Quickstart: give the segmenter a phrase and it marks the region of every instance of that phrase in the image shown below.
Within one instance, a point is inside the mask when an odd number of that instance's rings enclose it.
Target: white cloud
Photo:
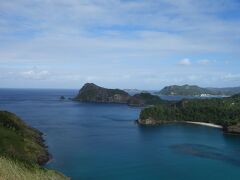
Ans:
[[[49,71],[45,70],[40,70],[36,68],[34,68],[32,69],[20,72],[20,74],[23,78],[37,80],[44,80],[49,78],[51,74],[50,75]]]
[[[191,61],[187,58],[184,59],[179,61],[178,64],[183,66],[187,66],[191,65]]]
[[[237,74],[229,73],[225,75],[221,78],[224,80],[227,80],[230,81],[228,80],[233,81],[240,81],[240,74],[239,73]]]
[[[218,15],[233,13],[239,9],[239,3],[235,1],[218,0],[214,1],[204,0],[199,1],[193,0],[150,0],[136,1],[108,0],[38,0],[34,1],[26,0],[12,0],[10,1],[0,1],[0,46],[0,66],[5,65],[9,74],[0,72],[0,78],[7,78],[12,77],[13,83],[14,79],[51,80],[51,82],[41,81],[46,86],[54,86],[54,82],[62,86],[68,83],[73,87],[79,82],[90,80],[94,81],[111,82],[123,80],[123,84],[131,84],[136,81],[141,74],[139,71],[143,68],[153,72],[155,67],[160,67],[157,76],[144,76],[149,85],[153,82],[157,84],[165,78],[170,82],[183,82],[187,79],[198,81],[195,77],[195,72],[189,72],[188,76],[181,76],[184,69],[178,68],[176,73],[169,79],[168,75],[161,76],[167,65],[170,70],[171,64],[176,63],[173,59],[179,59],[179,57],[187,57],[191,59],[183,59],[178,64],[184,66],[190,66],[189,71],[198,68],[217,68],[208,66],[192,66],[198,64],[209,64],[207,60],[196,62],[194,58],[211,58],[219,60],[213,56],[229,55],[239,61],[239,46],[240,22],[238,16],[230,20]],[[132,67],[138,69],[136,76],[132,75],[123,78],[122,75],[132,71]],[[39,69],[26,69],[36,65]],[[215,72],[219,69],[210,69]],[[139,85],[145,86],[139,81]],[[17,67],[17,72],[13,67]],[[112,63],[114,60],[117,64]],[[149,64],[153,64],[150,68]]]
[[[0,42],[5,44],[5,48],[0,48],[1,60],[18,62],[23,60],[41,63],[40,61],[47,62],[57,61],[69,59],[73,61],[75,57],[85,58],[93,60],[100,56],[103,59],[122,56],[130,56],[133,54],[138,54],[137,58],[142,56],[148,58],[149,55],[154,54],[159,57],[168,55],[174,52],[175,54],[184,53],[203,53],[238,52],[238,42],[235,37],[240,33],[240,25],[239,21],[226,21],[217,17],[214,13],[223,12],[234,9],[236,3],[232,2],[225,3],[219,2],[210,2],[206,0],[198,2],[190,0],[182,1],[165,0],[153,1],[128,1],[112,0],[108,1],[104,0],[100,1],[56,0],[48,1],[50,0],[34,1],[24,0],[20,1],[0,1],[0,11],[6,14],[0,17]],[[21,33],[26,36],[21,38]],[[16,33],[17,37],[12,36]]]
[[[210,62],[210,60],[204,59],[203,60],[199,60],[198,63],[199,64],[204,65],[208,65]]]

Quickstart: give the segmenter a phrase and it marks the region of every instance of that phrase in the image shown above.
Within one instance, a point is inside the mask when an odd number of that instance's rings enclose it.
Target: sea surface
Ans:
[[[62,95],[68,98],[72,98],[77,94],[77,90],[66,90],[0,89],[0,109],[10,111],[15,113],[23,119],[30,125],[41,130],[44,134],[45,139],[53,158],[46,166],[46,167],[58,170],[75,180],[217,180],[240,180],[240,136],[226,135],[222,133],[220,129],[188,124],[178,124],[164,125],[156,127],[141,127],[134,123],[139,115],[140,109],[117,104],[105,104],[83,103],[74,102],[70,100],[58,100]]]

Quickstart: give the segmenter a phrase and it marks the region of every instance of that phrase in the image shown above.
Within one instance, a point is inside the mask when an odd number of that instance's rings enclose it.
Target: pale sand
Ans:
[[[215,128],[224,128],[220,125],[218,125],[210,123],[198,122],[186,121],[186,123],[194,124],[199,125],[207,126]]]

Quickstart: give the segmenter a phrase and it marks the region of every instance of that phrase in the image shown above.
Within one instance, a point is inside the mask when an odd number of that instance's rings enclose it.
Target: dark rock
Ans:
[[[66,99],[63,95],[62,97],[61,95],[60,100],[65,100]]]
[[[240,134],[240,123],[235,124],[237,125],[232,125],[225,127],[224,126],[224,131],[225,133],[234,134]]]

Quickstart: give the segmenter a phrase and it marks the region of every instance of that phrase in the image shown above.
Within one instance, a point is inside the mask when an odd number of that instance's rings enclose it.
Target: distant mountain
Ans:
[[[147,92],[147,91],[136,89],[123,89],[124,91],[128,93],[128,94],[132,96],[133,95]]]
[[[86,83],[80,90],[78,95],[75,98],[75,100],[86,102],[92,102],[111,103],[127,103],[128,99],[129,101],[130,96],[128,93],[122,90],[118,89],[109,89],[98,86],[92,83]]]
[[[173,86],[167,86],[165,87],[159,92],[156,94],[163,95],[173,95],[190,96],[196,96],[213,95],[217,95],[216,92],[215,92],[211,90],[206,88],[202,88],[198,86],[194,85],[185,85],[181,86],[175,85],[171,85]]]
[[[226,88],[205,88],[207,89],[215,93],[215,94],[222,95],[226,95],[230,96],[235,94],[240,93],[240,87],[228,87]]]
[[[130,95],[126,92],[122,90],[118,89],[109,89],[98,86],[92,83],[86,83],[80,90],[78,94],[73,100],[85,102],[107,103],[120,103],[127,104],[131,106],[139,106],[154,105],[158,104],[162,102],[161,98],[155,95],[153,95],[149,93],[142,93],[136,94],[132,96]]]
[[[123,89],[124,91],[128,93],[128,94],[132,96],[136,94],[145,93],[149,93],[154,95],[155,94],[159,91],[155,90],[146,90],[132,89]]]

